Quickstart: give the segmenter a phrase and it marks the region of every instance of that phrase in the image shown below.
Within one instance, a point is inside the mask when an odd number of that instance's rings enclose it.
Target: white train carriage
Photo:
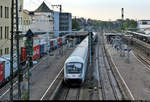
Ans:
[[[134,37],[141,40],[146,42],[149,43],[150,43],[150,34],[145,34],[136,32],[128,31],[126,32],[130,34],[134,36],[132,37]]]
[[[77,84],[79,85],[83,83],[85,79],[85,75],[87,67],[88,57],[88,37],[86,37],[76,48],[66,61],[64,65],[64,79],[65,83],[69,84],[70,85]]]

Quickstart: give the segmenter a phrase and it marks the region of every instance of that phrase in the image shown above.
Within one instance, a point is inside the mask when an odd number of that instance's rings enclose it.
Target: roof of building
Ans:
[[[52,12],[52,11],[45,3],[44,1],[35,11],[36,12]]]

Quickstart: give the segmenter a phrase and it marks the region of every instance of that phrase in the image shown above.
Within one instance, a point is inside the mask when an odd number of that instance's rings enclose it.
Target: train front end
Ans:
[[[79,85],[83,84],[84,80],[84,68],[83,70],[84,66],[83,68],[83,63],[79,62],[67,62],[69,63],[65,63],[64,68],[64,79],[65,83],[72,86]]]

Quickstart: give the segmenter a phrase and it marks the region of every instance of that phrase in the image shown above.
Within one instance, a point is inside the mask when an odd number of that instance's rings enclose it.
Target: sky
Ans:
[[[88,18],[100,20],[104,20],[106,21],[111,20],[111,21],[122,18],[121,17],[121,8],[124,8],[124,17],[136,20],[146,19],[150,19],[150,12],[149,14],[150,6],[150,0],[24,0],[24,9],[26,9],[32,11],[36,9],[43,1],[51,8],[49,9],[56,10],[56,11],[60,9],[56,8],[52,8],[51,5],[57,4],[61,4],[62,6],[62,11],[64,12],[68,12],[72,13],[72,16],[83,17],[87,19]]]

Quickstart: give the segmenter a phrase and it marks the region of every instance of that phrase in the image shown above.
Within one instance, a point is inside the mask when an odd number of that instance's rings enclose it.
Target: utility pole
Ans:
[[[18,79],[21,79],[20,78],[20,64],[19,57],[20,59],[19,54],[19,33],[18,29],[19,31],[18,27],[19,29],[18,22],[18,0],[12,0],[11,3],[11,45],[10,49],[11,47],[10,56],[10,100],[12,101],[14,96],[13,95],[13,76],[14,78],[13,71],[14,67],[17,67],[13,65],[15,64],[13,63],[17,63],[18,73]],[[18,99],[22,98],[21,97],[20,81],[20,80],[18,80]]]
[[[19,20],[18,15],[18,0],[16,0],[16,41],[17,45],[16,43],[17,57],[17,62],[18,76],[18,100],[22,99],[21,98],[21,75],[20,71],[21,71],[20,67],[20,63],[19,50],[19,25],[18,18]]]
[[[13,70],[15,66],[13,66],[15,62],[17,64],[18,74],[18,99],[21,99],[21,91],[20,84],[21,80],[20,71],[20,64],[19,49],[19,31],[18,16],[18,0],[12,0],[11,3],[11,52],[10,57],[11,55],[10,60],[10,77],[11,75],[10,82],[10,87],[11,85],[10,92],[10,100],[13,100],[13,79],[14,75],[13,74]]]
[[[62,11],[62,5],[50,5],[53,7],[57,7],[58,9],[58,6],[60,10],[60,14],[61,16]],[[61,50],[63,56],[63,46],[62,44],[62,50],[61,48],[62,52]],[[60,35],[60,34],[59,33],[59,35]],[[59,47],[59,49],[60,49],[60,48]],[[60,53],[60,50],[59,51]],[[60,17],[60,16],[59,16],[59,17]]]
[[[11,49],[10,54],[11,52],[10,63],[10,101],[13,101],[13,45],[14,31],[13,27],[14,21],[14,0],[12,0],[11,5],[11,48],[10,46]]]

